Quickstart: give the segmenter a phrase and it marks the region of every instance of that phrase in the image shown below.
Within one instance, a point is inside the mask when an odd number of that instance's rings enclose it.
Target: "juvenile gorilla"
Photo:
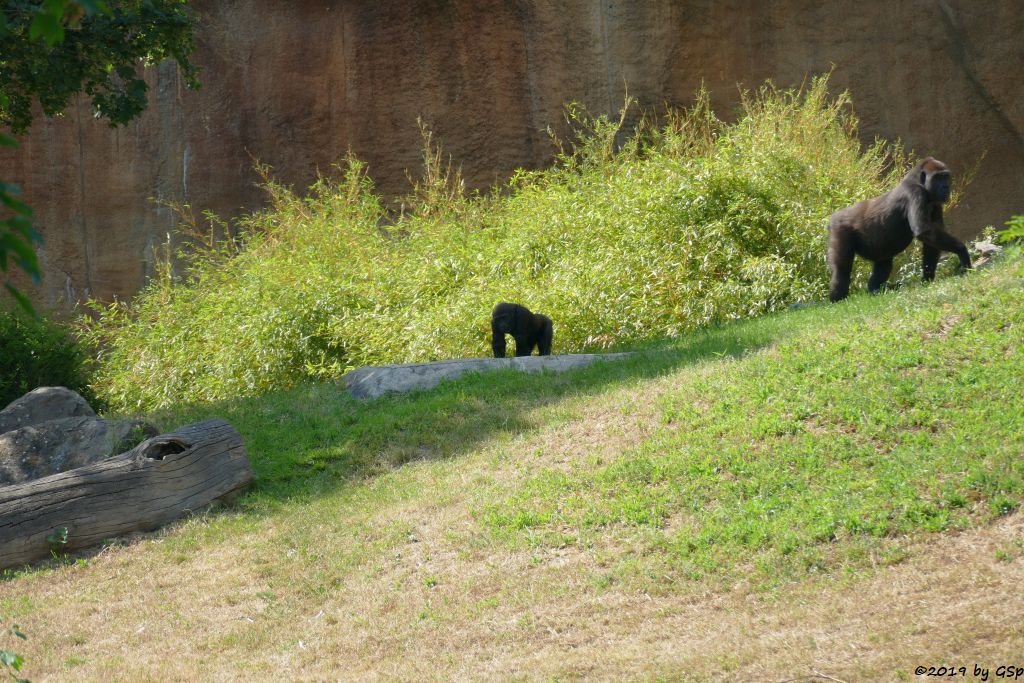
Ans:
[[[511,303],[501,302],[494,307],[491,320],[493,353],[496,358],[504,358],[506,351],[505,334],[511,334],[516,342],[516,356],[530,356],[536,346],[541,356],[550,355],[553,337],[553,325],[551,319],[541,314],[535,314],[522,305]]]
[[[950,174],[944,162],[928,157],[906,174],[898,186],[883,195],[862,201],[834,213],[830,216],[827,259],[831,274],[829,299],[834,302],[847,298],[855,254],[873,262],[873,269],[867,286],[868,292],[877,292],[888,279],[893,267],[893,258],[909,246],[915,237],[922,242],[923,279],[928,282],[934,278],[938,259],[942,251],[954,252],[959,258],[962,271],[971,268],[970,256],[964,244],[944,230],[942,206],[949,198],[951,189]]]

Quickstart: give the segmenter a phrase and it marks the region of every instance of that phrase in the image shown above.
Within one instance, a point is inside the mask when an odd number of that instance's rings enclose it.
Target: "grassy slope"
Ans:
[[[230,513],[204,516],[76,565],[28,571],[0,584],[0,614],[14,617],[31,638],[22,648],[29,677],[83,680],[255,679],[330,679],[371,672],[386,677],[681,676],[685,679],[786,678],[818,668],[845,680],[888,680],[951,655],[993,663],[1024,650],[1024,630],[999,614],[1020,614],[1023,536],[1017,514],[993,526],[989,521],[1014,510],[1022,497],[1024,280],[1016,263],[922,287],[723,326],[651,348],[634,360],[557,376],[492,375],[467,379],[424,394],[357,404],[332,384],[164,416],[166,426],[216,413],[234,421],[244,436],[259,477],[259,488]],[[865,605],[864,590],[884,602]]]

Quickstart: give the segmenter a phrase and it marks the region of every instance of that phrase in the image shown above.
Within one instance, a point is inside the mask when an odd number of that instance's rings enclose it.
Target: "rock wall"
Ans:
[[[1019,0],[873,0],[843,5],[805,0],[380,0],[371,3],[360,0],[193,0],[201,20],[196,58],[204,85],[198,93],[185,90],[173,64],[150,68],[151,106],[138,121],[116,130],[92,119],[87,102],[76,102],[62,119],[38,121],[18,151],[0,154],[0,177],[22,184],[46,241],[41,253],[45,277],[35,299],[60,306],[89,295],[105,299],[132,295],[152,271],[153,251],[177,225],[174,213],[157,202],[176,201],[231,216],[262,202],[251,158],[273,165],[277,178],[301,188],[351,150],[365,161],[380,190],[393,195],[407,190],[406,170],[418,170],[421,144],[416,118],[428,123],[473,187],[488,186],[517,168],[542,166],[552,153],[544,128],[561,123],[563,102],[578,100],[597,112],[616,112],[627,88],[645,106],[688,103],[702,82],[710,89],[717,112],[729,114],[740,96],[737,84],[753,88],[769,77],[784,87],[800,83],[806,76],[833,70],[832,87],[851,90],[866,142],[879,135],[947,161],[956,173],[978,165],[966,201],[949,218],[955,231],[967,235],[1024,209],[1024,14]]]

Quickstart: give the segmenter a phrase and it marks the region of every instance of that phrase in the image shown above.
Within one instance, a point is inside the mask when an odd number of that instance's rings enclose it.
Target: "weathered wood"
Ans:
[[[24,483],[0,487],[0,568],[15,566],[48,556],[53,546],[46,538],[62,527],[67,528],[67,542],[58,549],[66,550],[87,547],[129,532],[152,530],[185,514],[200,510],[213,502],[236,496],[252,482],[252,471],[240,435],[228,422],[216,419],[183,427],[173,432],[151,438],[129,451],[97,463]]]

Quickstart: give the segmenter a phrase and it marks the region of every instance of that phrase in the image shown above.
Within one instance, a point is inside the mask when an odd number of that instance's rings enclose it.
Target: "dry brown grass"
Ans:
[[[653,405],[672,380],[664,378],[562,406],[566,419],[515,442],[492,442],[462,461],[417,463],[367,482],[366,487],[398,492],[376,507],[360,496],[329,496],[257,518],[227,521],[195,519],[165,533],[108,550],[85,564],[41,571],[0,584],[0,612],[14,617],[31,639],[18,649],[27,659],[26,673],[33,681],[520,680],[785,680],[820,672],[845,681],[893,681],[919,665],[994,666],[1018,662],[1023,651],[1024,515],[1017,514],[981,530],[900,543],[910,558],[901,563],[769,590],[695,582],[667,585],[661,590],[599,581],[622,553],[612,538],[591,548],[512,549],[487,539],[473,517],[474,482],[522,476],[538,465],[610,457],[649,434],[657,417]],[[297,545],[300,530],[320,541]],[[509,447],[529,456],[509,458]]]
[[[304,596],[279,563],[272,580],[282,598],[266,600],[268,559],[240,552],[226,544],[171,567],[145,543],[111,553],[82,568],[70,568],[3,586],[3,599],[28,599],[37,608],[20,620],[32,637],[25,650],[34,680],[284,680],[585,679],[780,680],[820,671],[847,681],[895,680],[897,673],[922,665],[994,665],[1010,662],[1024,650],[1022,578],[1024,561],[996,561],[996,551],[1024,539],[1024,519],[1019,514],[988,528],[937,540],[919,548],[910,561],[843,584],[822,580],[811,586],[791,586],[766,594],[738,591],[655,595],[619,590],[596,590],[593,584],[594,561],[576,551],[548,553],[538,564],[529,553],[464,552],[445,541],[445,532],[460,521],[451,509],[416,528],[417,538],[377,566],[342,579],[328,595]],[[433,588],[424,583],[428,576],[439,577]]]

